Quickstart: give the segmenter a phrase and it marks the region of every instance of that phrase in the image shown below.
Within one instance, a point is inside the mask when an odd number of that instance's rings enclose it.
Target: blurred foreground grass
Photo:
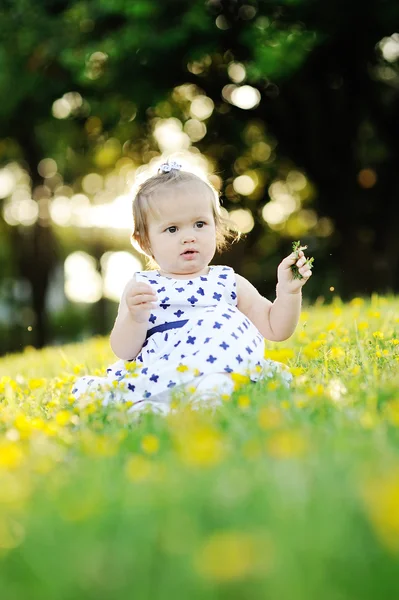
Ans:
[[[399,582],[399,299],[375,297],[366,302],[359,298],[344,306],[337,298],[331,307],[313,307],[303,313],[296,334],[288,342],[267,345],[266,355],[289,365],[295,377],[290,391],[276,380],[241,388],[215,412],[181,408],[167,417],[143,414],[138,422],[125,406],[103,407],[96,400],[74,405],[70,393],[73,380],[84,373],[102,374],[114,358],[105,340],[35,351],[0,359],[0,598],[7,600],[44,600],[144,598],[158,599],[181,598],[227,600],[258,598],[281,600],[365,600],[392,595]]]

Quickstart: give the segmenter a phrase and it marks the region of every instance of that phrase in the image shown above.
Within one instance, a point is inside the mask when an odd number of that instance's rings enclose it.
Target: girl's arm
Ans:
[[[122,295],[115,323],[110,336],[110,344],[113,351],[118,357],[124,360],[131,360],[135,358],[141,350],[146,337],[149,316],[155,297],[154,293],[149,285],[144,283],[137,283],[133,278],[126,286]]]
[[[294,253],[283,260],[278,268],[278,282],[276,290],[277,297],[273,303],[261,296],[254,286],[244,278],[236,274],[238,307],[254,324],[265,338],[271,341],[284,341],[292,335],[298,323],[301,310],[302,295],[301,291],[303,286],[311,275],[311,271],[306,264],[306,258],[301,250],[298,260]],[[303,279],[294,279],[292,275],[291,266],[296,263]]]

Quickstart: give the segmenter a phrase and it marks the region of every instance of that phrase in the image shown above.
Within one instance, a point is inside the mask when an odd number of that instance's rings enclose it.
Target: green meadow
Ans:
[[[399,298],[375,296],[343,304],[338,297],[330,304],[305,307],[295,335],[284,343],[266,343],[265,356],[286,364],[295,378],[289,390],[276,377],[254,385],[236,376],[236,392],[216,409],[193,410],[188,399],[175,402],[173,411],[165,417],[149,413],[129,413],[130,404],[103,407],[100,400],[89,396],[76,403],[70,394],[74,379],[84,374],[104,375],[107,365],[115,360],[106,339],[94,339],[81,344],[33,350],[0,358],[0,598],[7,600],[95,600],[136,598],[145,599],[242,600],[250,598],[277,600],[371,600],[392,597],[399,585]]]

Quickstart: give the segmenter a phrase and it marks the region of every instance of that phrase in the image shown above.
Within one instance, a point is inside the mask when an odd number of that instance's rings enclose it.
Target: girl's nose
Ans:
[[[181,240],[183,244],[188,243],[194,242],[196,238],[195,237],[194,232],[190,232],[188,233],[183,233]]]

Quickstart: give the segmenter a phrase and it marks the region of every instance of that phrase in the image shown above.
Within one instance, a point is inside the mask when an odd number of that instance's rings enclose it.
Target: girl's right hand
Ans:
[[[134,321],[138,323],[143,323],[148,321],[151,311],[156,308],[156,304],[157,297],[151,286],[145,283],[137,282],[133,282],[126,292],[126,303],[130,314]]]

